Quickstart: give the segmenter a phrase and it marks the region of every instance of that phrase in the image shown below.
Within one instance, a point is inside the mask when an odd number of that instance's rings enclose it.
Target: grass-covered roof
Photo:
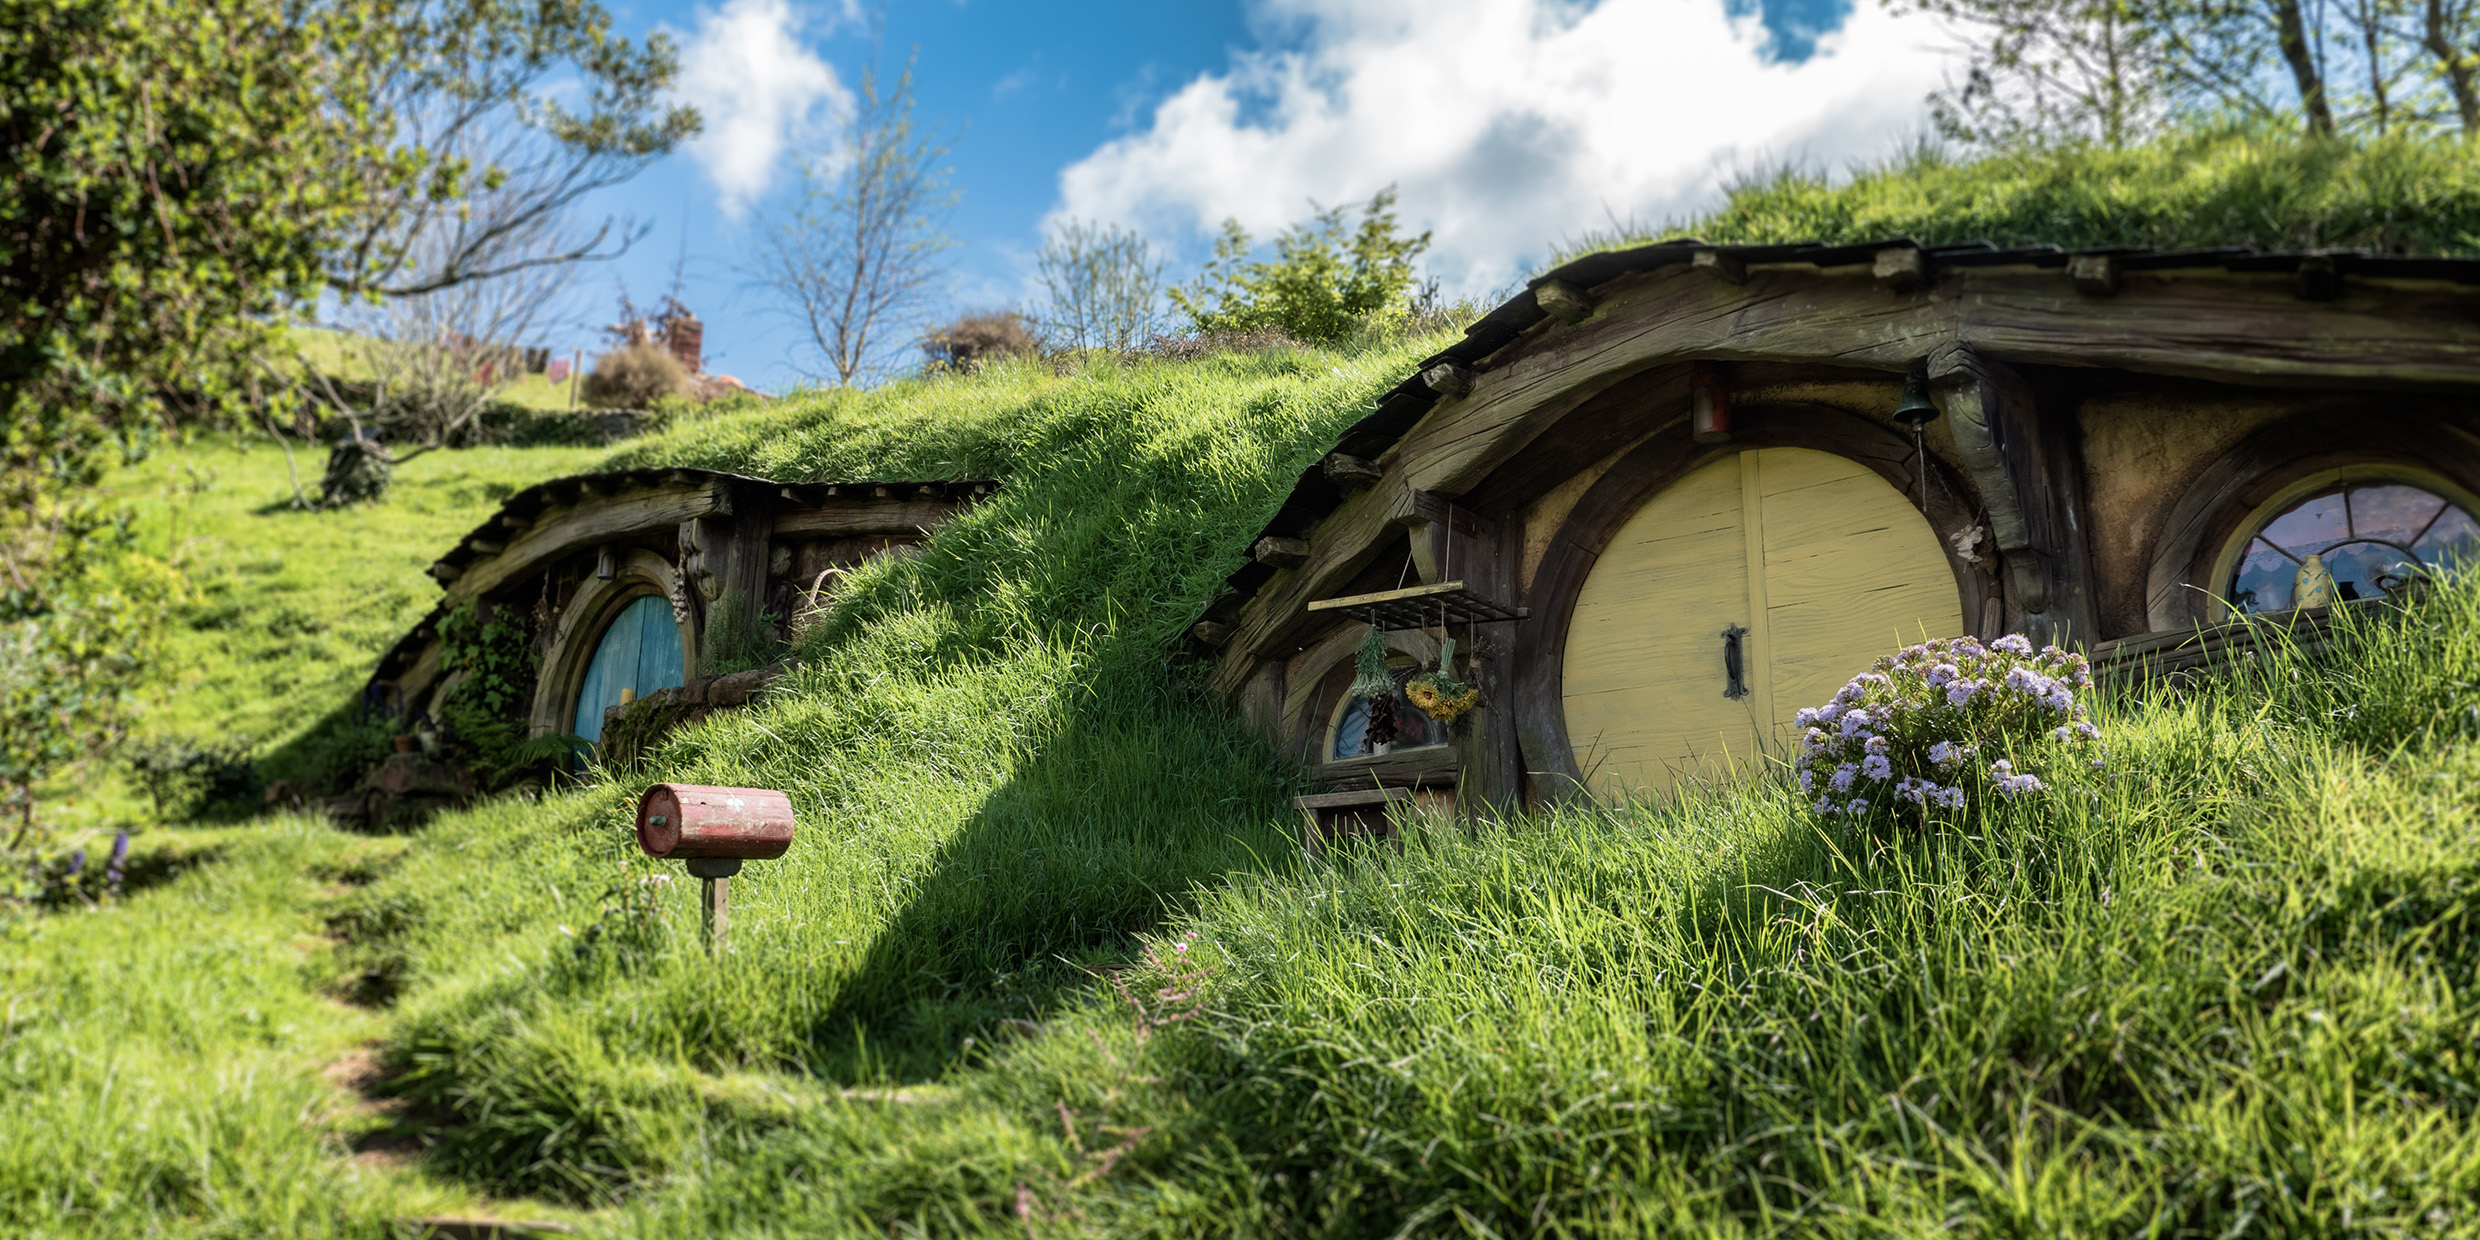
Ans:
[[[2092,145],[2029,147],[1969,157],[1926,147],[1839,178],[1814,168],[1788,168],[1739,183],[1720,209],[1657,229],[1626,229],[1586,238],[1564,258],[1685,235],[1715,244],[1856,243],[1906,235],[1931,245],[1987,240],[2003,247],[2054,244],[2068,249],[2122,247],[2181,250],[2244,246],[2267,250],[2361,249],[2390,254],[2480,256],[2480,156],[2462,140],[2406,137],[2307,141],[2291,135],[2236,129],[2176,134],[2124,150]]]

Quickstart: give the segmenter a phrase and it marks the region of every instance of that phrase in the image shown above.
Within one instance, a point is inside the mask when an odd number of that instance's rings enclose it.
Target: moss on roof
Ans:
[[[1787,169],[1733,188],[1724,207],[1668,228],[1589,237],[1565,258],[1685,235],[1718,244],[1849,243],[1906,235],[1931,245],[1985,240],[2004,246],[2053,244],[2069,248],[2139,247],[2171,250],[2247,246],[2269,250],[2337,248],[2441,256],[2480,256],[2480,151],[2458,139],[2408,138],[2307,140],[2247,129],[2179,133],[2129,150],[2079,146],[2018,149],[1967,159],[1925,147],[1837,182],[1814,170]]]

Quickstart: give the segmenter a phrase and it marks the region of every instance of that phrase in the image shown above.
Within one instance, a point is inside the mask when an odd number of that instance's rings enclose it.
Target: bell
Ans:
[[[1895,420],[1909,426],[1913,432],[1915,473],[1918,481],[1918,504],[1924,514],[1929,513],[1928,478],[1928,461],[1923,434],[1925,424],[1940,417],[1940,412],[1930,398],[1925,370],[1915,369],[1907,377],[1900,402],[1894,413]]]
[[[1893,415],[1895,420],[1917,429],[1942,415],[1930,398],[1927,376],[1916,371],[1907,377],[1899,405]]]

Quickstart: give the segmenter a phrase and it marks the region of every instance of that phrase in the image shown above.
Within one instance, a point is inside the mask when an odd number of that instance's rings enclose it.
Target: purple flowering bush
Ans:
[[[1846,823],[1911,821],[1924,825],[1993,802],[2013,802],[2047,793],[2074,773],[2101,769],[2105,761],[2098,731],[2078,695],[2092,684],[2086,658],[2051,645],[2038,653],[2018,634],[1985,645],[1970,637],[1923,642],[1880,660],[1823,706],[1799,710],[1800,750],[1795,763],[1796,778],[1818,816]]]

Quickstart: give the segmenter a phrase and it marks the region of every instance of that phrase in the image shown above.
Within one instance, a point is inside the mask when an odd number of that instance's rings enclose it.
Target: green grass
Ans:
[[[331,329],[295,327],[290,335],[304,365],[342,382],[368,382],[371,378],[370,363],[353,347],[358,337],[346,332]],[[567,382],[553,383],[545,375],[528,373],[494,393],[495,402],[543,412],[566,412],[570,407],[570,386]]]
[[[1309,866],[1288,845],[1290,773],[1167,655],[1295,473],[1437,340],[1051,373],[1031,367],[730,413],[628,450],[631,463],[723,464],[793,478],[998,475],[1007,485],[910,557],[864,575],[782,692],[672,739],[644,772],[447,816],[403,841],[356,841],[287,822],[228,833],[219,859],[115,908],[41,920],[47,954],[13,979],[5,1115],[116,1115],[118,1077],[67,1061],[136,1029],[129,1079],[166,1080],[233,1059],[263,1070],[206,1119],[162,1121],[231,1156],[226,1188],[147,1194],[164,1162],[136,1135],[95,1139],[72,1203],[131,1202],[91,1224],[55,1205],[71,1175],[24,1152],[0,1157],[0,1216],[21,1230],[281,1231],[283,1217],[360,1235],[425,1193],[519,1194],[570,1203],[591,1235],[1193,1234],[2480,1235],[2480,938],[2480,582],[2455,587],[2399,621],[2353,624],[2315,661],[2287,653],[2188,691],[2101,701],[2112,765],[2088,784],[1951,834],[1879,845],[1818,832],[1775,778],[1666,805],[1564,810],[1484,833],[1439,829],[1392,853]],[[627,828],[633,795],[653,777],[785,787],[801,814],[795,850],[736,879],[732,949],[704,951],[687,883],[636,856]],[[314,1065],[367,1034],[433,1143],[419,1173],[355,1180],[315,1108]],[[340,975],[396,1000],[384,1015],[302,1016]],[[362,885],[332,890],[325,859],[387,844]],[[130,961],[123,985],[44,983]],[[252,979],[218,998],[191,971]],[[186,971],[183,943],[233,946]],[[245,989],[273,1026],[228,1016]],[[337,946],[287,944],[322,924]]]
[[[2381,252],[2465,257],[2480,254],[2480,164],[2468,143],[2450,138],[2303,139],[2285,133],[2217,130],[2172,134],[2150,144],[2118,151],[2096,146],[2014,149],[1972,158],[1926,148],[1840,177],[1797,166],[1750,178],[1730,192],[1725,206],[1694,219],[1588,238],[1562,258],[1684,235],[1719,244],[1853,243],[1907,236],[1930,245],[1987,240],[2003,246],[2210,248],[2248,244],[2262,249],[2363,248]]]
[[[440,591],[425,571],[432,561],[518,489],[543,479],[594,467],[604,449],[488,448],[427,453],[402,466],[383,502],[335,511],[297,511],[284,451],[263,437],[208,436],[115,472],[102,485],[104,499],[135,512],[139,547],[180,567],[191,589],[169,618],[165,655],[150,675],[136,736],[240,741],[264,753],[280,751],[356,698],[379,655],[437,603]],[[89,780],[56,780],[47,799],[59,820],[104,828],[138,811],[118,784],[105,781],[100,799],[78,795]],[[322,455],[296,447],[296,463],[314,500]],[[276,761],[268,773],[275,778],[300,778],[299,762]]]

